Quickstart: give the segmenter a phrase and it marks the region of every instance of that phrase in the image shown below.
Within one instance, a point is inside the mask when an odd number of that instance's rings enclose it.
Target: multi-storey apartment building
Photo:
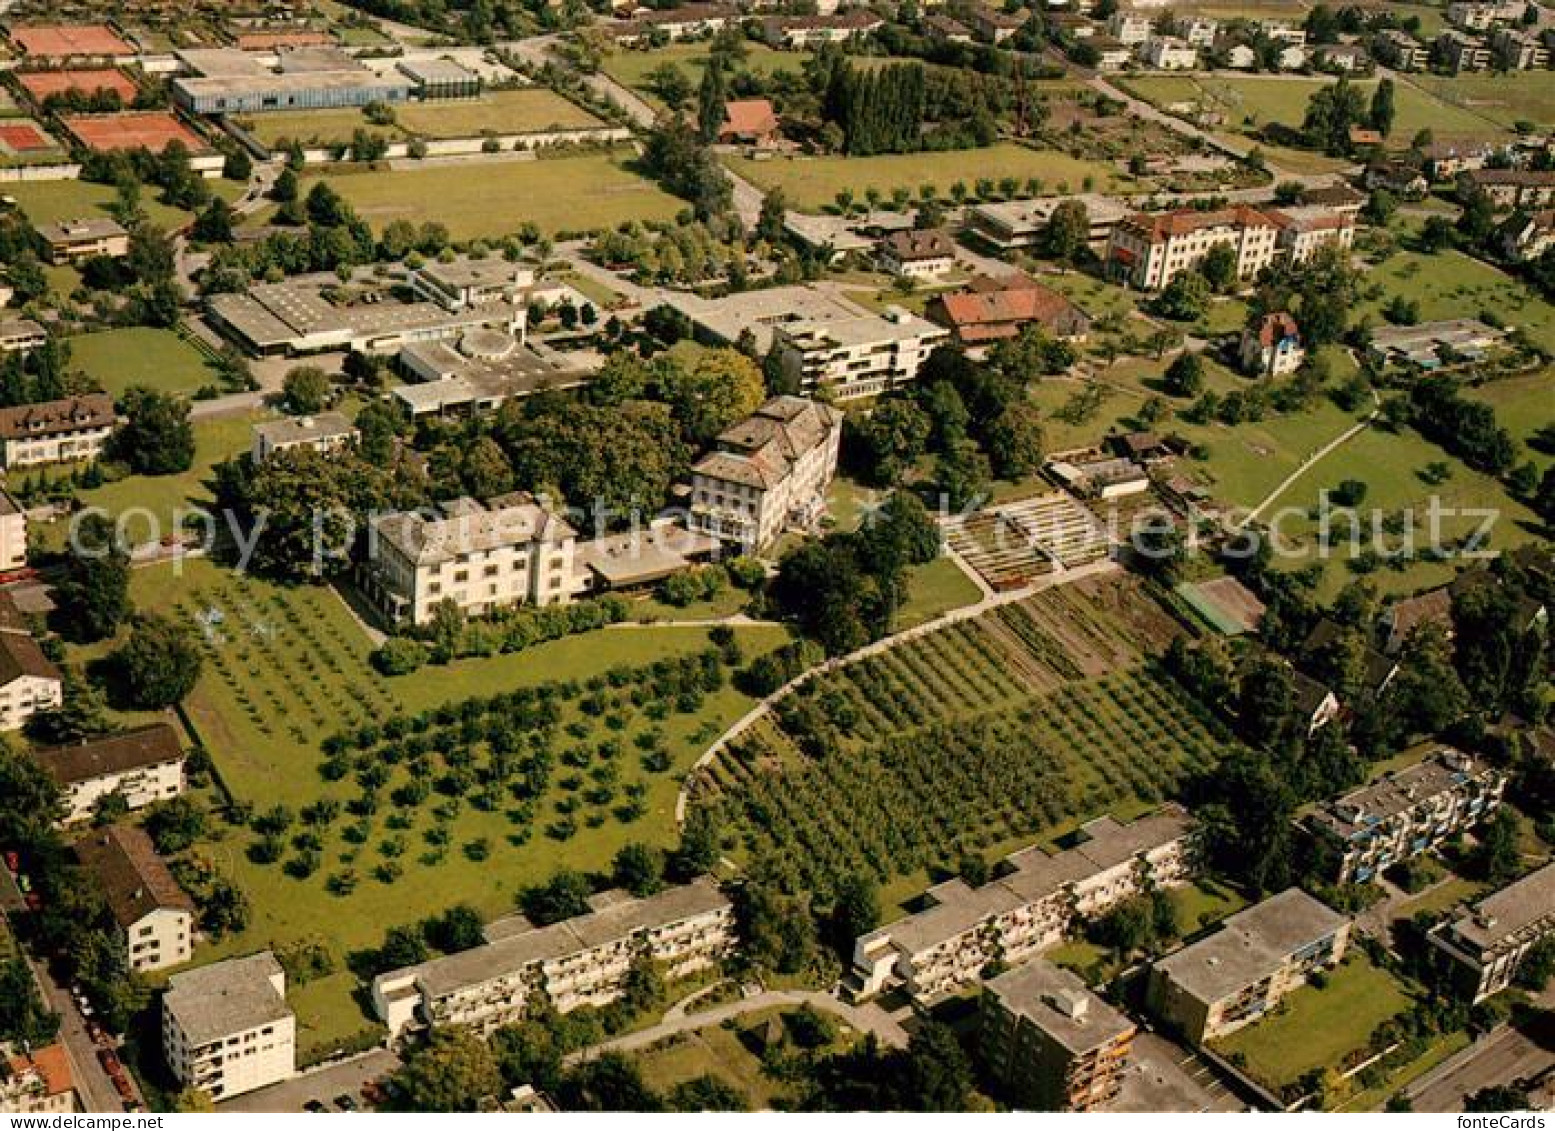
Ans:
[[[0,573],[22,569],[26,566],[28,549],[26,512],[21,503],[8,492],[0,487]]]
[[[1278,228],[1277,246],[1280,252],[1296,264],[1307,263],[1321,248],[1333,246],[1348,250],[1353,244],[1355,229],[1355,217],[1348,213],[1316,206],[1298,206],[1264,213]]]
[[[1221,211],[1183,210],[1161,214],[1137,213],[1119,224],[1111,234],[1106,255],[1110,273],[1143,290],[1158,290],[1167,286],[1179,273],[1197,268],[1215,247],[1228,246],[1235,252],[1237,278],[1250,279],[1275,261],[1279,229],[1265,214],[1244,205]]]
[[[1193,868],[1193,838],[1190,820],[1182,808],[1171,806],[1125,826],[1105,816],[1083,826],[1081,843],[1051,856],[1036,845],[1006,857],[999,876],[976,889],[955,878],[927,891],[928,908],[860,937],[855,945],[851,980],[859,997],[875,994],[899,982],[916,1001],[927,1003],[975,980],[993,960],[1016,966],[1061,941],[1076,923],[1101,914],[1124,899],[1150,889],[1177,886],[1187,881]]]
[[[1555,171],[1484,168],[1468,172],[1466,176],[1472,186],[1486,194],[1498,210],[1518,209],[1531,210],[1547,207],[1555,203]]]
[[[1125,1015],[1090,992],[1075,974],[1039,959],[990,979],[985,985],[981,1005],[979,1044],[985,1064],[1016,1105],[1041,1110],[1088,1111],[1115,1097],[1122,1086],[1137,1027]]]
[[[263,463],[277,452],[302,448],[327,453],[347,447],[359,440],[359,432],[344,415],[336,412],[326,412],[314,416],[292,417],[254,425],[251,458],[255,464]]]
[[[110,395],[94,393],[52,401],[0,408],[0,464],[6,470],[51,463],[94,459],[99,456],[116,423],[113,400]]]
[[[1484,40],[1455,29],[1448,29],[1437,37],[1433,46],[1433,54],[1452,72],[1468,72],[1489,69],[1492,60],[1490,48]]]
[[[883,314],[863,313],[857,315],[782,323],[773,327],[773,341],[781,365],[807,395],[827,387],[836,399],[843,400],[879,395],[915,379],[928,354],[948,339],[948,331],[903,309],[889,306]]]
[[[390,620],[424,624],[440,602],[451,600],[468,615],[481,615],[493,609],[523,603],[542,605],[569,600],[575,593],[574,551],[577,533],[565,521],[523,494],[493,498],[484,504],[466,497],[442,504],[441,513],[401,512],[379,517],[371,523],[363,574],[364,590]]]
[[[620,996],[633,965],[645,959],[658,964],[668,979],[681,978],[713,965],[729,953],[735,938],[733,906],[710,879],[706,878],[638,900],[618,891],[595,897],[589,914],[538,928],[519,915],[487,926],[484,945],[378,976],[371,987],[375,1009],[393,1039],[412,1026],[460,1024],[484,1032],[523,1018],[534,995],[543,993],[563,1013],[583,1005],[606,1005]]]
[[[1446,12],[1447,21],[1455,26],[1473,31],[1487,31],[1497,26],[1521,22],[1527,7],[1525,0],[1463,0],[1448,4]]]
[[[1511,985],[1528,953],[1543,940],[1555,933],[1555,864],[1550,864],[1490,895],[1435,928],[1428,938],[1450,970],[1451,978],[1462,994],[1477,1003]]]
[[[754,552],[768,547],[785,529],[810,529],[824,510],[824,494],[836,471],[843,415],[832,407],[798,397],[784,396],[768,401],[755,414],[728,429],[717,440],[717,450],[703,457],[691,470],[692,497],[689,524],[694,529],[731,540]]]
[[[4,1057],[7,1071],[0,1073],[0,1114],[66,1114],[78,1111],[79,1106],[69,1054],[62,1042]]]
[[[1550,62],[1550,52],[1543,40],[1533,35],[1514,28],[1500,28],[1491,34],[1491,49],[1500,65],[1508,70],[1546,69]]]
[[[177,796],[183,791],[185,755],[174,726],[159,722],[65,745],[37,749],[31,754],[44,772],[59,788],[66,808],[65,823],[89,820],[99,800],[113,793],[121,796],[132,811]]]
[[[1123,44],[1132,46],[1145,43],[1153,33],[1153,21],[1149,16],[1131,11],[1117,11],[1109,20],[1108,29],[1112,37]]]
[[[186,963],[192,956],[194,905],[172,875],[145,832],[135,825],[117,824],[96,831],[74,845],[74,853],[84,869],[96,877],[118,928],[128,967],[137,972],[154,971]]]
[[[62,703],[62,675],[58,668],[46,657],[33,637],[24,629],[17,629],[5,625],[0,627],[0,732],[20,729],[34,714],[56,708]]]
[[[1379,34],[1376,41],[1379,60],[1402,71],[1417,71],[1424,70],[1430,66],[1431,49],[1408,32],[1398,29],[1388,29]]]
[[[1198,48],[1181,39],[1171,36],[1153,36],[1144,43],[1143,51],[1144,57],[1151,67],[1161,70],[1192,70],[1198,65]]]
[[[1422,760],[1327,803],[1307,817],[1305,824],[1327,864],[1329,875],[1335,883],[1365,882],[1394,864],[1434,848],[1451,835],[1480,823],[1499,806],[1507,778],[1501,771],[1451,747],[1441,747]]]
[[[1344,955],[1352,922],[1299,889],[1291,888],[1227,918],[1219,931],[1153,963],[1146,992],[1149,1009],[1195,1044],[1223,1037],[1261,1018],[1290,992],[1305,983],[1311,973],[1337,964]]]
[[[172,976],[163,999],[163,1052],[169,1068],[183,1087],[201,1089],[218,1102],[286,1079],[295,1074],[295,1016],[285,1001],[286,978],[283,969],[269,950],[249,956],[227,960]]]
[[[38,225],[36,230],[46,249],[47,258],[51,263],[65,264],[96,257],[120,258],[128,254],[129,236],[127,229],[107,216],[63,220],[58,222]]]

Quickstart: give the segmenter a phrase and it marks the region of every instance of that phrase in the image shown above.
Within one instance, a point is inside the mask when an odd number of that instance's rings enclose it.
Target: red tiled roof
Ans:
[[[18,1055],[10,1058],[10,1067],[13,1074],[20,1074],[32,1068],[37,1070],[43,1082],[46,1096],[59,1096],[74,1088],[74,1081],[67,1052],[62,1044],[57,1043],[35,1050],[30,1055]]]
[[[1285,312],[1266,314],[1259,324],[1258,337],[1260,344],[1266,348],[1271,348],[1279,342],[1289,338],[1299,338],[1299,328],[1293,316]]]
[[[1209,228],[1227,226],[1250,227],[1271,227],[1271,220],[1259,210],[1243,205],[1216,211],[1180,210],[1161,214],[1137,213],[1125,219],[1121,225],[1155,242]]]
[[[1083,311],[1062,294],[1028,280],[1031,285],[1021,285],[998,291],[970,291],[942,296],[939,303],[949,321],[963,341],[981,341],[1013,336],[1023,324],[1037,322],[1048,328],[1055,328],[1065,316],[1089,320]]]
[[[728,101],[726,105],[726,120],[719,135],[764,137],[776,132],[779,126],[777,115],[770,101],[766,99]]]

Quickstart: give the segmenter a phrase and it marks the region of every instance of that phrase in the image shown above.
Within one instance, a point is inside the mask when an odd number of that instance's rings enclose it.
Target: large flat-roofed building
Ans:
[[[1151,1010],[1195,1044],[1223,1037],[1261,1018],[1291,991],[1304,984],[1311,973],[1335,965],[1342,959],[1349,939],[1351,921],[1299,889],[1291,888],[1227,918],[1217,932],[1153,963],[1146,997]]]
[[[1076,924],[1102,913],[1123,900],[1152,888],[1169,888],[1187,882],[1194,866],[1192,825],[1186,811],[1174,805],[1125,826],[1105,816],[1082,826],[1080,844],[1051,855],[1035,845],[1005,858],[995,879],[974,889],[958,878],[939,884],[926,893],[927,908],[860,937],[855,945],[851,979],[859,996],[870,996],[898,982],[916,1002],[927,1004],[977,979],[991,961],[1018,965],[1061,941]]]
[[[154,971],[182,964],[191,959],[195,906],[171,874],[146,833],[136,825],[118,824],[97,830],[74,845],[74,853],[86,871],[96,877],[119,930],[128,969],[138,972]]]
[[[949,331],[898,307],[888,307],[883,314],[864,312],[854,315],[785,323],[774,327],[774,340],[780,364],[808,395],[827,388],[838,401],[880,395],[915,379],[923,362],[936,347],[949,341]]]
[[[1165,288],[1179,273],[1196,269],[1214,247],[1228,246],[1234,251],[1237,278],[1248,281],[1274,262],[1277,253],[1279,229],[1266,215],[1245,205],[1219,211],[1184,210],[1161,214],[1137,213],[1117,225],[1111,233],[1106,256],[1109,273],[1135,287],[1151,291]]]
[[[411,271],[408,282],[416,293],[451,311],[459,311],[500,303],[513,304],[522,300],[526,291],[535,284],[534,269],[499,257],[458,258],[446,263],[435,260]]]
[[[112,397],[106,394],[86,394],[60,400],[0,408],[0,466],[8,470],[51,463],[94,459],[100,454],[116,423],[116,416]]]
[[[1506,331],[1492,327],[1476,319],[1453,319],[1406,326],[1378,326],[1372,334],[1368,352],[1382,364],[1414,365],[1427,370],[1436,369],[1450,360],[1469,362],[1481,360],[1505,339]]]
[[[479,415],[498,410],[504,403],[548,390],[576,388],[586,383],[593,374],[554,350],[527,345],[519,338],[499,330],[469,330],[454,341],[419,342],[401,348],[396,365],[413,381],[390,390],[401,408],[412,418],[441,415]]]
[[[440,603],[452,600],[465,614],[477,616],[494,609],[519,604],[544,605],[571,600],[577,585],[574,564],[576,533],[564,520],[525,496],[495,498],[484,504],[466,497],[443,504],[439,513],[401,512],[378,517],[370,524],[366,562],[362,572],[363,590],[392,622],[426,623]]]
[[[1078,976],[1039,958],[987,981],[983,991],[978,1042],[983,1061],[1016,1106],[1040,1110],[1088,1111],[1112,1099],[1121,1089],[1137,1027],[1127,1016],[1092,993]]]
[[[1451,747],[1440,747],[1417,763],[1389,774],[1322,806],[1304,821],[1326,862],[1331,880],[1339,884],[1366,882],[1390,866],[1434,848],[1449,837],[1486,819],[1500,804],[1507,777],[1500,770]]]
[[[786,396],[767,401],[755,414],[726,430],[717,440],[717,448],[692,466],[690,527],[735,542],[752,553],[766,548],[786,529],[812,529],[825,509],[824,495],[837,469],[843,415],[832,407],[798,397]]]
[[[163,1051],[168,1066],[182,1087],[201,1089],[218,1102],[290,1078],[295,1072],[295,1016],[285,1002],[286,979],[283,969],[270,950],[245,957],[232,959],[171,976],[163,1001]]]
[[[1477,1003],[1511,985],[1528,953],[1543,940],[1555,933],[1555,864],[1550,864],[1490,895],[1435,928],[1428,938],[1447,965],[1453,982],[1463,996]]]
[[[37,225],[36,230],[46,249],[46,256],[51,263],[64,264],[101,256],[119,259],[128,254],[129,232],[116,221],[107,217],[93,217],[72,219]]]
[[[113,793],[122,797],[132,811],[177,796],[183,791],[185,754],[174,726],[158,722],[66,745],[34,749],[32,757],[61,791],[67,808],[66,823],[90,819],[99,800]]]
[[[1088,221],[1088,244],[1097,252],[1104,248],[1114,228],[1130,214],[1127,206],[1117,198],[1096,194],[1087,194],[1076,197],[1058,197],[980,204],[970,208],[968,215],[969,227],[977,236],[1001,250],[1008,251],[1039,246],[1045,237],[1054,212],[1065,201],[1075,200],[1085,207]]]
[[[504,302],[454,310],[428,300],[402,302],[378,290],[348,302],[335,301],[328,290],[340,283],[333,275],[300,277],[280,283],[254,285],[242,293],[212,295],[206,302],[212,323],[252,353],[262,356],[305,354],[338,349],[389,355],[410,344],[455,338],[473,329],[496,328],[511,334],[523,334],[524,307]]]
[[[481,76],[450,58],[442,57],[434,59],[402,60],[396,64],[396,69],[410,80],[418,97],[427,100],[477,97],[481,92],[483,84]]]
[[[255,55],[230,48],[180,52],[182,63],[196,75],[173,78],[170,91],[175,104],[189,112],[205,114],[253,114],[273,111],[362,107],[373,103],[396,104],[410,100],[413,79],[394,72],[378,73],[331,49],[299,48],[281,53],[277,69],[268,67]]]
[[[378,976],[371,987],[375,1009],[393,1039],[412,1027],[460,1024],[482,1032],[523,1019],[535,996],[543,993],[557,1010],[564,1013],[583,1005],[604,1005],[619,998],[634,964],[645,959],[658,965],[668,979],[681,978],[713,965],[730,952],[735,940],[733,906],[710,879],[703,879],[638,900],[618,891],[596,896],[590,913],[540,928],[519,916],[489,924],[484,945]]]
[[[337,412],[326,412],[310,416],[294,417],[254,424],[251,457],[255,464],[262,463],[278,452],[304,448],[325,453],[337,451],[356,443],[360,433],[345,416]]]

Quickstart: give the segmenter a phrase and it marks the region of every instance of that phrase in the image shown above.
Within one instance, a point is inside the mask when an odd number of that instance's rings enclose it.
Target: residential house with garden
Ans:
[[[1434,929],[1428,939],[1445,965],[1453,985],[1466,998],[1475,1004],[1512,985],[1529,953],[1555,934],[1555,863],[1551,863],[1464,909]]]
[[[60,790],[66,810],[64,820],[68,824],[90,820],[102,799],[117,794],[131,811],[181,795],[185,785],[185,754],[175,728],[166,722],[157,722],[102,736],[79,739],[72,743],[32,750],[33,759]]]
[[[170,872],[145,831],[138,826],[120,823],[95,830],[74,845],[73,850],[84,871],[95,877],[120,932],[126,966],[135,972],[151,972],[187,963],[193,955],[194,905]]]

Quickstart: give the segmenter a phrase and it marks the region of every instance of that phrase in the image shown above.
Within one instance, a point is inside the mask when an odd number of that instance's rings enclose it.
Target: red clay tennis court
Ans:
[[[29,122],[13,123],[0,124],[0,143],[13,153],[23,153],[45,151],[55,148],[54,142],[35,124]]]
[[[173,141],[181,142],[192,152],[203,152],[208,148],[201,138],[169,113],[153,111],[99,116],[81,116],[62,119],[62,124],[81,144],[91,149],[104,152],[144,148],[154,153],[160,153]]]
[[[133,55],[135,50],[106,25],[47,25],[10,28],[9,36],[28,56],[52,58],[122,56]]]
[[[115,91],[126,105],[135,98],[137,91],[135,84],[123,73],[112,68],[54,71],[13,72],[15,78],[34,100],[40,103],[52,96],[77,91],[89,95],[106,90]]]

